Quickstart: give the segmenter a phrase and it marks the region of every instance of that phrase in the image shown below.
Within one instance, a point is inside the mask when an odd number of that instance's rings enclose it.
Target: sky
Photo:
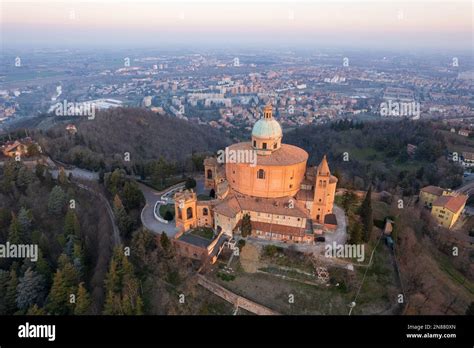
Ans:
[[[402,48],[413,49],[472,50],[473,6],[471,0],[391,0],[316,0],[312,1],[230,0],[209,1],[195,0],[147,0],[97,0],[83,1],[0,0],[0,38],[3,47],[41,48],[48,47],[149,47],[172,46],[178,47],[195,46],[256,46],[333,47]]]

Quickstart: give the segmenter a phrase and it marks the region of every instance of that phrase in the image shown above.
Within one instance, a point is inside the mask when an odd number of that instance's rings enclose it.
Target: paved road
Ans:
[[[76,184],[79,187],[85,190],[86,190],[96,196],[102,201],[105,206],[113,227],[113,235],[114,245],[116,246],[121,244],[121,238],[119,229],[116,223],[112,208],[106,197],[105,197],[101,194],[92,188],[87,186],[84,184],[78,183],[73,181],[72,183]]]
[[[171,221],[167,224],[159,221],[154,217],[154,212],[153,212],[156,202],[162,199],[162,195],[170,191],[171,187],[165,190],[161,191],[157,191],[143,184],[137,183],[145,196],[146,204],[142,211],[141,216],[142,223],[146,228],[152,232],[156,233],[160,233],[164,232],[170,237],[175,236],[177,232],[175,220]],[[199,194],[208,194],[208,191],[204,187],[204,177],[196,178],[196,186],[195,191]],[[178,186],[174,185],[173,187]]]
[[[146,202],[146,204],[142,211],[141,216],[142,224],[150,231],[156,233],[160,233],[164,232],[170,237],[174,236],[177,232],[175,222],[174,220],[169,222],[168,224],[163,223],[155,219],[153,210],[155,205],[158,200],[161,200],[162,193],[166,193],[167,190],[159,192],[143,184],[139,183],[138,184],[144,195]]]

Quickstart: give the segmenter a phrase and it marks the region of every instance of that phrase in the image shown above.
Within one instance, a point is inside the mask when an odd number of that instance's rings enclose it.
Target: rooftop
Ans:
[[[307,161],[308,157],[308,153],[304,150],[296,146],[287,144],[282,144],[280,148],[276,150],[270,155],[261,155],[257,154],[257,165],[268,165],[281,166],[294,164],[303,162]],[[241,142],[229,146],[229,150],[233,150],[240,151],[238,150],[253,151],[254,149],[252,146],[251,142]]]

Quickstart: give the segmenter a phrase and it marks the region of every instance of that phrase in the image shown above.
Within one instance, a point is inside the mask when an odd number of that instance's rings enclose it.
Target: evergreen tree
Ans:
[[[363,242],[364,234],[363,227],[359,222],[355,222],[353,226],[351,227],[350,232],[350,243],[353,244],[360,244]]]
[[[17,308],[21,310],[26,310],[34,304],[42,305],[45,295],[46,288],[45,287],[45,282],[43,276],[37,273],[30,268],[28,268],[23,277],[19,281],[17,288],[17,293],[16,300]]]
[[[44,308],[39,308],[37,304],[35,304],[29,308],[26,314],[26,315],[30,316],[39,315],[45,315],[47,314]]]
[[[250,216],[247,212],[243,217],[242,219],[241,230],[242,237],[244,237],[244,238],[251,235],[252,227]]]
[[[105,282],[106,298],[104,309],[104,314],[111,315],[135,315],[143,313],[143,304],[140,293],[140,288],[139,283],[134,274],[133,266],[124,254],[121,246],[115,248]]]
[[[11,244],[22,244],[24,241],[24,237],[20,224],[16,215],[12,214],[12,218],[9,229],[8,240]]]
[[[77,294],[77,299],[76,304],[74,308],[74,314],[77,315],[82,315],[89,314],[91,303],[90,297],[85,287],[83,282],[80,282]]]
[[[51,280],[51,268],[48,262],[44,257],[41,248],[39,248],[38,251],[38,258],[35,264],[35,271],[39,274],[43,276],[46,284],[49,285]]]
[[[122,234],[122,235],[126,236],[128,233],[131,227],[131,223],[127,213],[118,194],[116,194],[114,198],[113,204],[113,208],[116,221],[119,229]]]
[[[139,209],[145,201],[142,191],[139,189],[138,185],[134,182],[127,181],[124,186],[123,191],[123,204],[127,211],[134,209]]]
[[[364,236],[364,241],[367,242],[369,241],[372,232],[373,226],[373,213],[371,201],[371,194],[372,190],[371,186],[370,186],[367,192],[364,200],[362,203],[360,210],[360,215],[362,220]]]
[[[3,171],[3,178],[1,188],[3,192],[7,193],[11,193],[13,190],[17,177],[20,166],[21,168],[21,163],[13,159],[8,161],[4,164]]]
[[[18,284],[18,280],[16,272],[16,270],[12,268],[10,274],[9,280],[6,291],[5,302],[5,310],[6,314],[13,314],[16,310],[17,309],[16,304],[16,293]]]
[[[9,282],[10,276],[8,271],[1,269],[0,270],[0,315],[6,315],[6,302],[5,304],[6,298],[7,290]]]
[[[57,215],[61,214],[65,206],[66,202],[66,195],[65,193],[60,186],[55,186],[50,193],[48,201],[48,210],[51,214],[56,215]]]
[[[185,184],[185,188],[188,189],[194,189],[196,186],[196,180],[190,177],[189,176],[186,180]]]
[[[32,219],[32,215],[30,211],[22,207],[19,212],[18,215],[18,222],[20,226],[21,231],[26,240],[30,240],[31,232]]]
[[[80,226],[79,221],[75,212],[73,209],[68,209],[67,214],[66,212],[64,227],[64,232],[65,236],[73,235],[77,237],[80,237]]]
[[[72,294],[76,295],[79,281],[78,273],[65,254],[63,254],[59,257],[58,264],[58,268],[54,276],[52,286],[48,298],[47,308],[50,313],[62,315],[73,313],[74,305],[70,300]]]
[[[16,186],[23,192],[27,191],[26,190],[33,180],[33,175],[29,169],[25,166],[21,166],[19,170],[18,169],[18,173],[16,181]]]
[[[45,165],[38,163],[36,166],[35,170],[35,174],[40,181],[43,181],[45,177],[45,173],[46,169]]]

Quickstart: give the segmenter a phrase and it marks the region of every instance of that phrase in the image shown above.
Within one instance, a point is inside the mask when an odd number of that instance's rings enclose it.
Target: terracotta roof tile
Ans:
[[[426,192],[434,195],[441,196],[443,192],[443,189],[439,187],[430,185],[431,186],[427,186],[421,189],[422,192]]]

